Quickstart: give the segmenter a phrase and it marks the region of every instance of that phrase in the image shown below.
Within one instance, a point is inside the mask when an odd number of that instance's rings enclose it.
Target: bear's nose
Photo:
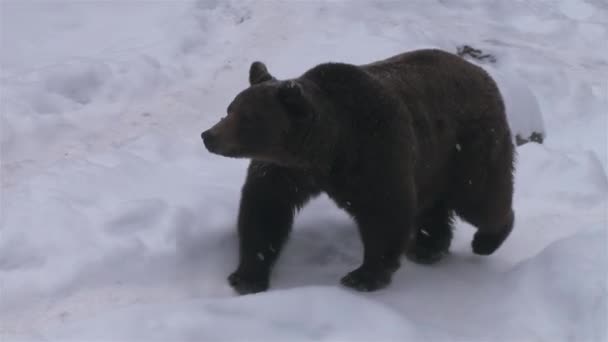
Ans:
[[[209,130],[202,132],[201,137],[202,139],[206,148],[210,151],[215,147],[216,143],[216,136]]]

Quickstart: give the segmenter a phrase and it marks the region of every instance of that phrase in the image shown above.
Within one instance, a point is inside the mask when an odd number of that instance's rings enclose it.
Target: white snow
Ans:
[[[533,133],[541,133],[545,139],[547,134],[542,113],[536,97],[530,88],[520,79],[511,74],[498,71],[493,68],[487,67],[488,70],[499,86],[505,104],[505,108],[508,114],[507,118],[510,127],[514,142],[516,142],[515,138],[518,134],[522,138],[528,140]]]
[[[129,341],[155,340],[170,341],[314,340],[331,341],[489,341],[542,340],[606,341],[608,292],[608,135],[608,7],[600,0],[562,0],[524,1],[479,0],[379,2],[195,1],[122,1],[98,2],[1,0],[0,5],[0,140],[1,144],[0,289],[0,337],[1,341],[94,340]],[[224,115],[228,102],[246,86],[250,62],[261,59],[278,78],[295,77],[319,62],[334,61],[365,63],[415,48],[437,47],[452,51],[464,43],[496,56],[497,64],[480,64],[496,77],[505,94],[510,122],[517,133],[541,129],[547,134],[544,145],[531,143],[518,147],[515,200],[516,226],[509,240],[491,257],[474,256],[469,248],[474,229],[458,220],[450,256],[432,268],[404,262],[388,289],[371,293],[358,293],[339,286],[339,278],[361,262],[361,246],[354,223],[325,197],[312,202],[296,220],[294,232],[276,269],[268,293],[236,297],[225,280],[236,264],[236,213],[247,161],[215,157],[204,149],[199,134]]]

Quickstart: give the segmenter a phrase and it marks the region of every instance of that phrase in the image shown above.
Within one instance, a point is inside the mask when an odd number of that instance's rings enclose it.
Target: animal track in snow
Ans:
[[[0,244],[0,271],[5,271],[20,270],[39,267],[45,263],[45,258],[39,254],[33,246],[29,246],[24,236],[18,236],[8,240],[2,240]]]
[[[45,86],[48,91],[62,96],[79,104],[86,104],[90,102],[95,94],[103,85],[106,81],[108,76],[111,72],[110,68],[103,64],[88,65],[68,64],[47,77],[45,82]]]
[[[110,233],[117,234],[126,234],[152,228],[156,223],[157,225],[168,208],[167,204],[163,200],[157,199],[147,199],[143,200],[131,201],[122,203],[121,207],[115,213],[107,224],[105,230]]]

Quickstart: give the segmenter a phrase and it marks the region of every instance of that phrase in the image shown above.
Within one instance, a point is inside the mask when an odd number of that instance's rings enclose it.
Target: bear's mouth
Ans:
[[[236,158],[245,158],[247,157],[246,153],[242,149],[237,146],[215,145],[206,146],[207,150],[212,153],[218,155],[225,157]]]
[[[214,152],[215,154],[220,155],[225,157],[236,158],[247,158],[248,156],[243,153],[242,150],[238,149],[227,149],[229,150],[217,151],[219,152]]]

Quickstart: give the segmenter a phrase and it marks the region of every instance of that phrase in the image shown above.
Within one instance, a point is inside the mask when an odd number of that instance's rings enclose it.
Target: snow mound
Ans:
[[[526,338],[542,324],[544,339],[560,340],[563,335],[574,341],[602,341],[608,338],[604,323],[608,320],[606,303],[608,296],[606,270],[608,266],[608,255],[606,247],[607,235],[604,227],[598,227],[589,232],[562,239],[552,244],[534,258],[523,263],[509,273],[504,285],[506,296],[505,309],[513,308],[525,314],[515,316],[503,314],[502,321],[509,322],[503,329],[513,331],[521,330],[521,335],[513,338]]]
[[[146,305],[128,308],[76,324],[62,326],[59,333],[50,333],[44,337],[56,340],[100,339],[118,341],[154,340],[205,341],[235,341],[244,339],[258,341],[325,341],[348,340],[360,341],[376,339],[391,341],[404,339],[413,340],[417,338],[416,328],[400,315],[380,303],[340,289],[329,287],[310,287],[290,290],[282,290],[251,296],[221,300],[208,300],[202,299],[156,305]]]
[[[511,74],[495,70],[490,73],[495,80],[502,94],[508,121],[514,141],[519,145],[519,141],[524,140],[529,141],[534,133],[539,134],[543,140],[547,135],[543,117],[537,100],[531,89],[525,84],[523,80]]]
[[[221,300],[211,299],[198,299],[132,306],[98,315],[90,319],[54,326],[42,335],[53,340],[99,339],[117,341],[152,340],[203,340],[224,341],[251,340],[279,341],[287,339],[297,341],[435,340],[439,339],[464,340],[477,340],[485,336],[497,341],[508,341],[526,339],[533,335],[540,339],[551,340],[566,336],[575,340],[600,341],[607,337],[602,325],[608,317],[604,304],[608,296],[605,274],[607,255],[604,246],[607,237],[604,229],[595,229],[589,232],[565,238],[552,244],[534,257],[516,266],[513,270],[480,278],[473,294],[464,294],[456,279],[439,284],[430,280],[428,285],[442,297],[451,291],[454,299],[434,304],[433,314],[437,319],[445,321],[441,328],[415,309],[417,300],[401,300],[401,309],[393,309],[396,303],[389,298],[402,295],[411,298],[416,296],[408,286],[392,293],[362,294],[331,286],[301,287]],[[493,326],[492,334],[486,335],[477,329]],[[590,253],[579,253],[584,249]]]

